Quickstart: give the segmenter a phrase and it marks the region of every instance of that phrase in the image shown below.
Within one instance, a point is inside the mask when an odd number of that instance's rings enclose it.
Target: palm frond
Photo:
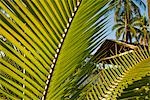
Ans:
[[[58,100],[65,96],[64,91],[68,88],[67,84],[73,80],[68,77],[74,74],[76,70],[80,65],[93,50],[98,47],[97,43],[99,44],[106,37],[105,32],[108,30],[103,28],[106,24],[109,18],[100,19],[111,7],[104,9],[102,8],[110,1],[106,0],[103,1],[99,0],[67,0],[63,1],[59,0],[49,0],[51,1],[41,0],[42,1],[36,0],[32,1],[26,0],[21,1],[19,0],[7,1],[9,0],[0,0],[0,6],[9,16],[8,18],[5,13],[0,12],[0,35],[4,36],[9,43],[13,45],[13,46],[8,45],[4,40],[0,40],[0,51],[4,51],[5,57],[0,57],[0,93],[4,95],[1,96],[6,99],[43,99]],[[11,62],[6,61],[5,58],[6,56]],[[102,38],[96,41],[97,36]],[[15,46],[15,48],[12,47]],[[14,49],[17,48],[17,50]]]
[[[139,80],[143,77],[148,76],[150,75],[150,68],[149,59],[150,61],[149,54],[146,48],[143,48],[142,50],[141,46],[138,50],[134,51],[128,51],[123,55],[119,54],[121,55],[116,57],[110,60],[111,64],[108,64],[108,63],[104,66],[108,66],[104,69],[101,69],[97,75],[93,75],[96,77],[94,78],[91,77],[91,85],[88,85],[86,89],[85,89],[81,98],[86,98],[87,100],[91,99],[95,100],[96,99],[111,99],[115,100],[116,98],[116,97],[120,96],[124,89],[126,88],[135,81]]]
[[[112,29],[113,30],[117,30],[123,27],[125,27],[123,23],[118,23],[114,25]]]
[[[143,7],[145,11],[146,8],[146,3],[145,5],[144,1],[140,0],[139,1],[135,0],[132,0],[137,3],[142,7]]]
[[[147,77],[144,77],[140,80],[133,82],[134,83],[130,85],[125,89],[124,89],[122,94],[120,94],[122,95],[118,97],[119,100],[130,99],[149,99],[150,95],[149,97],[150,88],[149,83],[150,85],[150,77],[149,76],[145,76]]]

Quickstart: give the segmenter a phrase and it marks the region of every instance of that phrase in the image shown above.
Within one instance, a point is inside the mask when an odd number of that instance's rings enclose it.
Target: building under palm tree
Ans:
[[[111,63],[108,61],[114,58],[118,58],[117,57],[127,54],[125,53],[129,53],[133,51],[133,50],[136,51],[136,50],[141,48],[142,49],[148,50],[148,46],[139,44],[138,42],[138,44],[134,43],[127,43],[123,41],[118,41],[114,40],[106,39],[104,43],[102,44],[94,55],[96,58],[96,60],[102,63],[102,62],[108,64],[106,63]]]

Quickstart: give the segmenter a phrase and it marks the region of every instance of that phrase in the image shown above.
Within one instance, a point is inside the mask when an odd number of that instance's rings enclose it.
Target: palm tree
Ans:
[[[137,31],[138,33],[140,29],[136,28],[140,25],[138,24],[137,26],[137,20],[138,22],[139,18],[135,18],[131,19],[127,25],[124,24],[126,24],[124,20],[122,19],[118,20],[116,24],[113,26],[112,30],[116,30],[116,37],[117,41],[122,35],[122,40],[126,41],[129,39],[127,38],[131,39],[129,40],[132,41],[131,38],[132,40],[132,36],[133,38],[134,36],[138,43],[137,36]],[[129,31],[130,31],[130,35],[128,35],[129,37],[127,37],[126,31],[126,27],[124,26],[127,26]]]
[[[144,45],[148,45],[149,39],[149,33],[148,26],[149,28],[148,20],[147,20],[145,15],[143,18],[143,16],[139,18],[136,17],[130,20],[127,26],[128,26],[130,31],[131,37],[134,37],[136,40],[136,42]],[[117,40],[122,36],[120,35],[124,35],[122,37],[122,40],[125,40],[125,34],[126,36],[125,31],[125,24],[124,20],[121,19],[119,20],[118,21],[113,27],[113,30],[116,30],[116,36]]]
[[[149,35],[150,35],[148,27],[149,27],[149,24],[147,19],[145,15],[144,17],[141,18],[139,22],[140,28],[139,26],[140,29],[139,34],[138,38],[139,36],[139,40],[140,44],[147,45],[148,47],[149,41]]]
[[[141,17],[141,15],[139,7],[137,4],[137,3],[141,5],[139,6],[143,6],[145,9],[145,5],[142,0],[137,0],[139,1],[135,0],[112,0],[112,2],[117,1],[119,2],[116,4],[115,11],[115,21],[120,23],[120,20],[124,22],[124,31],[122,31],[123,33],[123,35],[126,40],[126,42],[130,41],[128,42],[132,43],[132,36],[130,32],[132,30],[130,30],[131,28],[129,26],[131,20],[135,17]],[[121,33],[116,33],[117,34],[116,36],[119,34],[121,35]]]
[[[0,60],[0,99],[16,100],[20,99],[29,100],[40,100],[38,99],[47,100],[74,100],[78,99],[87,100],[91,99],[95,100],[116,99],[117,96],[121,94],[124,88],[136,81],[147,75],[150,75],[150,66],[149,64],[150,56],[146,50],[141,48],[135,51],[128,51],[114,59],[110,60],[111,63],[107,68],[98,70],[98,74],[96,67],[99,63],[96,56],[92,56],[87,60],[90,55],[100,44],[106,36],[106,31],[110,28],[106,26],[109,21],[109,16],[105,13],[110,10],[114,6],[107,6],[110,0],[47,0],[0,0],[0,7],[7,13],[5,14],[0,11],[0,34],[6,40],[0,39]],[[8,14],[9,17],[5,15]]]

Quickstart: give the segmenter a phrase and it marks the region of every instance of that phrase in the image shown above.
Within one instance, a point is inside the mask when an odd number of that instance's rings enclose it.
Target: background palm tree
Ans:
[[[121,36],[121,34],[123,34],[123,38],[126,42],[130,41],[128,42],[132,43],[132,36],[130,24],[131,24],[130,21],[135,17],[141,17],[141,15],[139,7],[137,4],[138,4],[143,7],[145,8],[145,5],[142,0],[137,1],[135,0],[118,0],[118,1],[117,5],[116,3],[115,12],[115,19],[116,23],[119,23],[119,25],[121,21],[122,22],[124,23],[124,31],[123,30],[123,26],[122,29],[117,30],[116,34],[117,38]],[[112,0],[112,4],[114,1],[117,1],[117,0]],[[117,33],[119,32],[123,32],[124,33]],[[116,25],[115,26],[116,28]]]
[[[149,37],[150,33],[149,28],[149,23],[145,15],[143,18],[142,16],[139,20],[138,22],[137,20],[137,24],[141,25],[139,27],[139,28],[138,32],[139,30],[138,34],[139,33],[138,37],[139,39],[139,43],[145,45],[147,45],[148,47],[149,41]]]
[[[136,40],[136,42],[144,45],[148,45],[149,39],[149,27],[148,29],[149,25],[147,18],[146,20],[146,15],[144,18],[143,16],[139,18],[136,17],[130,20],[128,24],[128,25],[132,39],[134,37]],[[117,41],[122,35],[122,40],[125,40],[125,24],[124,20],[121,20],[121,19],[116,22],[118,23],[113,26],[113,30],[116,30],[116,35]]]
[[[117,41],[122,35],[122,40],[126,40],[126,33],[125,32],[126,30],[125,25],[126,27],[125,22],[123,19],[119,19],[121,20],[118,20],[116,24],[113,26],[112,30],[116,30],[116,37]],[[137,41],[138,42],[137,36],[137,32],[138,34],[140,29],[136,27],[140,27],[139,22],[137,25],[137,20],[138,22],[139,18],[134,18],[130,20],[127,26],[128,26],[128,30],[129,30],[131,35],[130,39],[132,39],[134,37]]]
[[[150,63],[149,65],[150,56],[147,49],[139,47],[137,51],[128,51],[111,60],[107,67],[108,68],[101,69],[101,66],[97,71],[97,67],[100,61],[95,59],[98,57],[94,56],[90,57],[91,53],[102,43],[106,36],[106,33],[110,27],[106,26],[109,21],[109,17],[106,12],[113,8],[113,6],[106,6],[109,4],[109,0],[50,0],[31,0],[33,1],[25,0],[15,0],[11,1],[7,0],[0,0],[0,6],[6,13],[0,12],[0,35],[4,37],[0,41],[0,62],[0,99],[11,99],[15,100],[20,99],[31,100],[29,99],[36,100],[40,99],[45,100],[59,100],[63,99],[68,100],[73,100],[80,99],[78,100],[91,99],[95,100],[108,99],[116,99],[116,97],[122,93],[122,92],[127,86],[147,75],[150,76]],[[9,16],[6,16],[7,13]],[[5,37],[5,41],[3,40]]]

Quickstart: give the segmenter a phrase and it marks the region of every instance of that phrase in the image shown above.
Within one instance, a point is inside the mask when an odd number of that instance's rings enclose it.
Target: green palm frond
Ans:
[[[116,97],[120,96],[124,89],[128,88],[128,85],[130,85],[134,82],[141,79],[142,77],[149,76],[150,74],[150,63],[149,65],[150,56],[146,49],[142,50],[141,47],[138,50],[134,51],[128,51],[125,53],[116,55],[116,57],[108,61],[112,63],[110,64],[106,63],[105,67],[106,66],[108,66],[104,69],[102,69],[95,75],[95,78],[91,78],[91,85],[88,85],[86,89],[83,93],[82,98],[86,98],[88,100],[114,100],[118,99]]]
[[[125,30],[124,32],[124,27],[122,27],[116,31],[116,38],[117,40],[120,39],[121,35],[122,36],[122,40],[124,40]],[[123,37],[122,35],[123,32]]]
[[[128,88],[124,89],[123,92],[120,97],[117,98],[120,100],[124,100],[133,99],[148,100],[150,97],[150,85],[149,87],[150,83],[150,77],[149,76],[145,76],[147,77],[144,77],[140,80],[133,82],[133,84],[129,85]]]
[[[120,20],[112,27],[113,28],[111,29],[116,31],[116,38],[117,40],[122,36],[120,35],[125,35],[125,23],[121,20]],[[123,37],[122,39],[124,39]]]
[[[134,26],[140,26],[142,18],[140,17],[141,18],[136,17],[130,20],[130,24]]]
[[[114,25],[112,29],[113,30],[117,29],[115,30],[117,30],[125,26],[124,25],[123,23],[118,23]]]
[[[100,67],[102,63],[96,58],[100,55],[95,56],[91,56],[91,54],[103,41],[108,34],[106,34],[109,30],[109,26],[107,26],[110,21],[107,12],[115,6],[113,5],[108,7],[110,0],[40,0],[0,0],[0,48],[0,99],[17,100],[23,99],[28,100],[62,100],[80,100],[91,99],[95,100],[108,99],[115,99],[123,93],[123,90],[135,81],[139,80],[143,77],[150,75],[149,53],[145,47],[143,51],[140,47],[137,51],[132,50],[121,54],[118,54],[116,58],[109,60],[110,64],[106,64],[108,67]]]
[[[108,30],[103,28],[106,24],[109,19],[106,15],[104,19],[100,19],[108,10],[113,8],[111,6],[104,9],[102,8],[110,1],[106,0],[62,0],[48,0],[50,1],[42,0],[35,0],[31,1],[27,0],[11,0],[13,1],[5,0],[0,0],[0,6],[6,13],[0,12],[0,33],[7,41],[0,40],[0,49],[5,55],[0,58],[0,92],[2,95],[0,98],[9,99],[23,99],[23,98],[27,100],[31,99],[38,100],[36,99],[58,100],[65,96],[64,92],[68,87],[68,83],[72,81],[69,77],[75,73],[77,69],[86,58],[89,55],[93,52],[94,48],[97,48],[101,42],[106,36],[105,32]],[[97,41],[96,37],[102,37]],[[11,47],[8,43],[12,44]],[[9,16],[6,16],[7,13]],[[8,58],[9,60],[4,59]],[[80,70],[82,69],[80,66]]]
[[[132,34],[132,36],[136,37],[137,33],[135,28],[134,27],[129,25],[131,34]]]

